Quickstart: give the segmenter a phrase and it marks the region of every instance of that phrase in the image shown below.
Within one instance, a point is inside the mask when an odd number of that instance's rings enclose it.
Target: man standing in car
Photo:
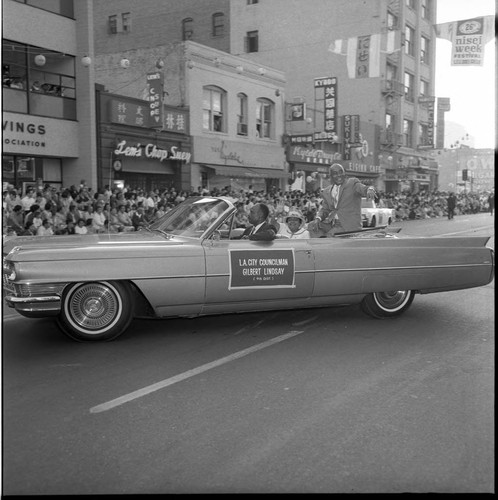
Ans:
[[[361,198],[375,199],[375,189],[371,186],[367,186],[362,183],[355,177],[348,178],[342,165],[335,163],[330,166],[329,172],[331,184],[321,192],[322,202],[314,221],[308,224],[308,228],[312,237],[332,237],[336,234],[344,232],[355,231],[361,231],[362,227],[361,210]]]

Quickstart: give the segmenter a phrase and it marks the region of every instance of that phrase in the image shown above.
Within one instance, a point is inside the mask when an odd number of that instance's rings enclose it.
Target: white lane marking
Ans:
[[[169,386],[224,364],[248,355],[295,336],[304,332],[302,331],[291,331],[285,334],[237,352],[209,363],[200,366],[143,388],[132,392],[102,404],[90,408],[90,413],[99,413],[110,409]]]

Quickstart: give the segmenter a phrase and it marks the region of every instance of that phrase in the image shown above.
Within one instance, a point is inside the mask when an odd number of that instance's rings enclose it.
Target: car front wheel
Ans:
[[[129,287],[124,283],[103,281],[101,282],[86,282],[69,285],[63,293],[61,312],[57,319],[57,323],[64,333],[74,340],[81,341],[107,341],[115,339],[127,329],[133,317],[133,306]]]
[[[371,222],[370,227],[376,227],[376,218],[377,217],[373,216]]]
[[[408,290],[406,291],[377,292],[368,295],[362,300],[361,305],[363,312],[377,319],[381,319],[399,316],[407,310],[413,301],[415,295],[414,291]]]

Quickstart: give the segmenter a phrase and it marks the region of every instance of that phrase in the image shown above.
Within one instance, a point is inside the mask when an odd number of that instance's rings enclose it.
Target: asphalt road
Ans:
[[[494,491],[494,281],[486,287],[417,297],[409,310],[397,320],[373,320],[352,307],[216,317],[133,322],[129,331],[113,343],[79,344],[64,337],[50,320],[29,320],[4,310],[2,353],[3,396],[2,493],[8,495],[183,493],[374,493],[421,492],[462,493]],[[398,223],[404,234],[494,234],[493,217],[483,214],[446,219]]]

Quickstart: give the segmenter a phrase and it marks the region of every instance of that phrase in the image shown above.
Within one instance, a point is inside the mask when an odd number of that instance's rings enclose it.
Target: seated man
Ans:
[[[299,210],[291,209],[285,219],[285,222],[279,223],[278,231],[277,234],[289,238],[293,239],[297,239],[310,238],[310,234],[307,229],[305,219]]]
[[[242,239],[265,241],[273,241],[276,237],[277,229],[267,221],[270,212],[268,206],[262,203],[256,203],[250,210],[248,218],[251,225],[243,232]]]

